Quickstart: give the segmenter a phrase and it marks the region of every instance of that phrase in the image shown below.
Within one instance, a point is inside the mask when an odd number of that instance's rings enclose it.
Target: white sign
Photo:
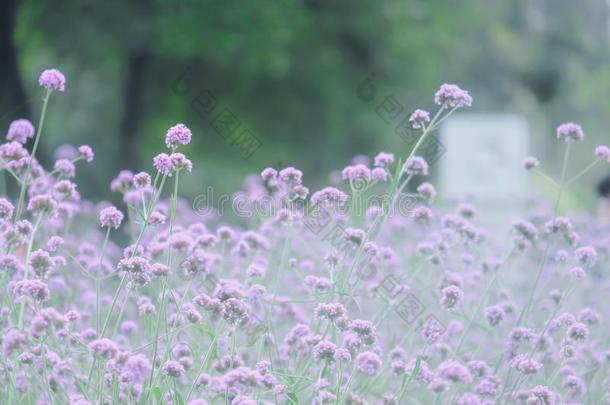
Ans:
[[[529,143],[528,127],[525,119],[517,115],[460,114],[449,118],[441,127],[441,141],[447,150],[440,161],[441,176],[440,183],[444,197],[451,199],[461,199],[471,195],[477,203],[498,205],[522,203],[526,199],[527,189],[527,174],[522,165],[523,159],[528,155]]]

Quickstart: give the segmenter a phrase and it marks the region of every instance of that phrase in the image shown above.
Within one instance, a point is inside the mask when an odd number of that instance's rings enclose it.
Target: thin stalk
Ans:
[[[525,321],[534,297],[547,261],[550,253],[550,244],[547,245],[541,264],[536,276],[534,284],[530,291],[527,302],[519,316],[516,327],[520,326]],[[556,217],[558,212],[561,199],[565,186],[565,181],[570,152],[571,143],[569,141],[566,146],[562,167],[562,171],[558,194],[554,206],[554,217]]]
[[[43,102],[40,120],[38,125],[34,144],[28,163],[21,186],[19,196],[14,222],[15,223],[21,219],[25,197],[26,189],[29,184],[32,165],[32,162],[35,157],[39,144],[46,114],[48,104],[52,90],[51,89],[47,89]]]
[[[108,227],[105,236],[99,260],[97,273],[95,276],[96,300],[96,328],[98,336],[99,336],[101,326],[100,307],[100,279],[101,281],[100,275],[102,263],[105,251],[109,237],[111,227]]]

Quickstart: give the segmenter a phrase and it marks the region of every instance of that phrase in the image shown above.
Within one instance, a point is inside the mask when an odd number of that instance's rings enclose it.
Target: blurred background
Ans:
[[[52,165],[54,150],[63,143],[90,144],[96,152],[96,164],[81,166],[77,181],[82,194],[88,198],[108,197],[109,183],[120,169],[150,170],[153,155],[164,150],[165,130],[178,121],[191,127],[194,137],[186,152],[195,164],[194,175],[183,177],[183,195],[197,195],[210,186],[227,193],[241,187],[244,177],[267,166],[296,166],[305,172],[305,183],[312,188],[324,183],[330,170],[344,168],[356,154],[374,155],[382,150],[405,156],[410,150],[375,110],[387,96],[399,101],[406,115],[416,108],[434,110],[433,95],[442,82],[456,83],[471,92],[475,101],[471,113],[512,113],[526,117],[531,137],[530,148],[548,173],[559,173],[561,162],[560,143],[555,140],[554,127],[567,120],[581,123],[588,138],[577,151],[570,170],[574,174],[591,161],[595,145],[609,142],[610,102],[610,1],[536,0],[491,1],[487,0],[390,0],[379,2],[364,0],[207,1],[197,0],[104,1],[82,0],[29,1],[3,0],[0,6],[0,130],[4,133],[13,119],[26,117],[37,123],[43,94],[36,81],[43,68],[58,68],[67,76],[67,92],[53,94],[41,148],[41,161]],[[217,132],[205,101],[215,100],[215,112],[226,111],[233,123],[259,142],[249,156]],[[596,168],[570,189],[573,206],[591,209],[595,206],[594,184],[603,176],[603,168]],[[374,78],[375,101],[363,96],[359,89],[364,81]]]

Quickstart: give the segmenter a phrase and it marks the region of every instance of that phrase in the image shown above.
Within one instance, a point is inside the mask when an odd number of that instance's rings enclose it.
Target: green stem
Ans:
[[[551,244],[550,243],[546,246],[544,255],[536,276],[533,286],[530,291],[526,304],[520,314],[516,327],[520,326],[524,322],[526,321],[528,313],[534,297],[547,261],[549,257]],[[565,180],[569,158],[571,147],[570,149],[571,144],[569,141],[566,146],[562,167],[561,182],[560,180],[559,191],[554,206],[554,217],[556,217],[559,210],[559,206],[565,186]]]
[[[96,300],[96,329],[99,336],[101,326],[100,307],[100,275],[102,263],[109,236],[111,228],[108,226],[105,236],[100,256],[97,273],[95,276]]]
[[[43,100],[43,105],[40,119],[36,134],[34,145],[27,165],[22,184],[21,185],[17,209],[15,217],[14,222],[15,223],[21,219],[25,197],[26,190],[30,180],[29,178],[31,173],[32,162],[35,157],[38,147],[40,140],[46,114],[48,104],[52,90],[47,88],[46,94]]]

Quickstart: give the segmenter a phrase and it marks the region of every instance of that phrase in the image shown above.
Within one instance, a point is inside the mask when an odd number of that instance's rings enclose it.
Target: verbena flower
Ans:
[[[171,149],[175,148],[179,145],[186,145],[191,142],[192,134],[189,128],[180,123],[175,125],[168,129],[165,140],[166,146]]]
[[[430,116],[429,112],[420,109],[416,109],[409,117],[409,121],[414,129],[419,129],[424,127],[426,123],[430,122]]]
[[[0,221],[5,220],[9,220],[13,217],[14,207],[11,202],[4,198],[0,197]]]
[[[463,90],[456,85],[452,84],[443,84],[440,88],[435,94],[434,98],[434,102],[438,105],[444,105],[452,108],[470,107],[472,104],[473,99],[467,91]]]
[[[119,228],[122,222],[124,217],[123,213],[119,211],[116,207],[112,206],[105,208],[100,212],[99,217],[100,223],[102,227],[111,227],[117,229]]]
[[[381,368],[382,364],[381,360],[377,354],[373,352],[362,352],[357,355],[355,360],[356,366],[357,371],[365,375],[370,376],[374,376],[378,374]]]
[[[580,125],[570,122],[559,125],[556,130],[556,135],[558,139],[563,140],[567,142],[574,141],[580,141],[584,140],[584,133]]]
[[[9,141],[15,141],[24,144],[30,139],[34,137],[35,133],[35,129],[33,125],[29,120],[25,119],[18,119],[10,123],[6,138]]]
[[[408,175],[428,175],[429,168],[428,164],[424,158],[419,156],[413,156],[406,162],[404,167],[405,171]]]
[[[62,91],[60,92],[64,92],[66,80],[64,75],[59,70],[55,69],[47,69],[42,72],[39,78],[39,85],[49,90]]]

